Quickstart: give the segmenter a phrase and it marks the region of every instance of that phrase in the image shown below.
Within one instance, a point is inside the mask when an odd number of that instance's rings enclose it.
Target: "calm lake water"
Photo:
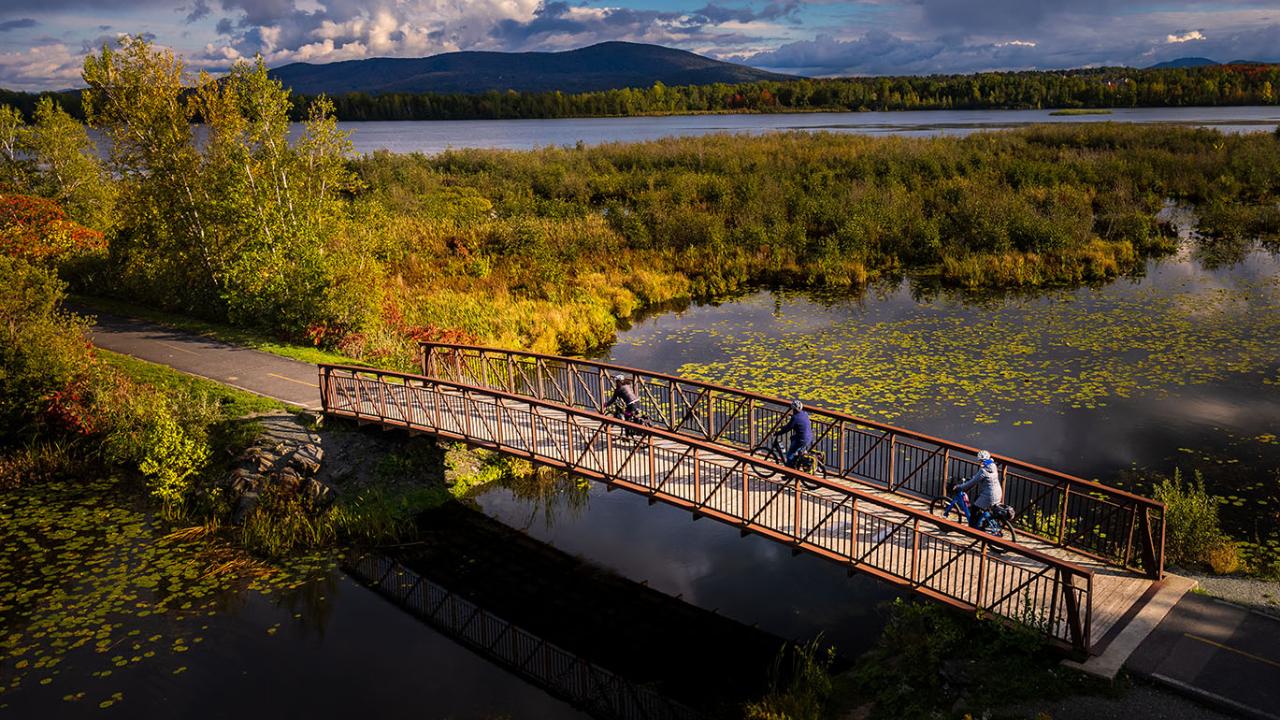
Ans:
[[[702,115],[684,116],[523,120],[420,121],[383,122],[342,122],[339,126],[350,131],[357,154],[376,151],[436,153],[451,148],[529,149],[534,147],[645,141],[670,136],[692,136],[719,133],[762,133],[795,130],[906,136],[962,135],[978,131],[1019,127],[1036,123],[1081,122],[1109,122],[1162,123],[1211,127],[1227,132],[1272,131],[1280,122],[1280,108],[1272,106],[1252,107],[1115,109],[1108,115],[1053,116],[1050,110],[897,111],[893,112]]]

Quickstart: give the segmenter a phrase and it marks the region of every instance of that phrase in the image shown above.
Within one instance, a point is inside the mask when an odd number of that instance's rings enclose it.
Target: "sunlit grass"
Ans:
[[[283,402],[245,391],[214,381],[181,372],[170,367],[150,362],[97,347],[96,352],[108,364],[118,369],[137,382],[153,386],[167,392],[178,391],[185,395],[203,395],[216,403],[225,417],[232,419],[252,414],[293,410],[298,410]]]

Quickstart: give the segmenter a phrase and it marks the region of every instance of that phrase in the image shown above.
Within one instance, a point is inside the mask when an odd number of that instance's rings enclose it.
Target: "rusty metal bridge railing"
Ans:
[[[611,376],[620,373],[634,378],[647,417],[669,432],[749,451],[785,422],[789,408],[786,400],[625,366],[525,352],[454,344],[423,343],[423,375],[502,391],[599,413],[612,390]],[[1162,576],[1164,557],[1164,506],[1153,500],[1003,455],[995,455],[1002,469],[1005,501],[1016,509],[1018,531],[1097,560],[1158,579]],[[809,408],[816,438],[814,450],[823,460],[828,475],[919,500],[943,495],[947,478],[972,474],[977,470],[976,448],[881,423],[819,408]]]
[[[567,470],[717,520],[879,578],[922,595],[969,611],[981,611],[1034,628],[1059,644],[1083,654],[1089,650],[1094,573],[1067,561],[888,500],[856,484],[818,479],[751,456],[734,447],[667,430],[642,427],[570,405],[449,380],[347,366],[321,365],[318,372],[325,413],[463,441]]]

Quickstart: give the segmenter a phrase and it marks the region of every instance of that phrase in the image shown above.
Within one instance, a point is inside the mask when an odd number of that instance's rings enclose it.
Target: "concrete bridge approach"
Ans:
[[[1000,456],[1007,501],[1019,512],[1016,543],[928,513],[928,501],[941,493],[947,478],[974,472],[976,449],[898,428],[823,410],[810,410],[827,478],[805,474],[760,458],[750,452],[786,420],[787,401],[665,375],[589,361],[471,346],[431,344],[423,346],[423,373],[411,374],[336,365],[318,367],[322,405],[327,414],[459,440],[557,467],[709,517],[875,577],[934,600],[1028,626],[1081,657],[1101,651],[1152,592],[1163,569],[1163,506],[1148,498]],[[633,376],[651,424],[636,425],[602,413],[616,373]]]

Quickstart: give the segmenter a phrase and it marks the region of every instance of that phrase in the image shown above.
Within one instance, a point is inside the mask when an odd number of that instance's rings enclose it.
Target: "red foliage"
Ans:
[[[46,398],[45,418],[47,422],[71,433],[86,436],[94,434],[99,426],[99,419],[94,410],[89,390],[89,378],[85,375],[81,375],[68,382],[62,390],[56,391]]]
[[[462,344],[478,344],[478,337],[461,329],[440,327],[435,325],[413,325],[406,321],[398,305],[393,300],[383,304],[382,315],[386,324],[397,336],[415,346],[423,342],[438,342]],[[387,357],[392,351],[374,342],[372,349],[369,336],[362,332],[353,332],[341,327],[335,327],[320,322],[307,326],[306,335],[314,345],[333,347],[344,354],[367,359]]]
[[[464,344],[478,344],[478,338],[469,332],[455,328],[444,328],[430,324],[424,326],[412,325],[406,322],[398,306],[391,302],[386,302],[383,308],[383,315],[388,324],[401,336],[414,343],[427,342],[438,342]]]
[[[6,194],[0,196],[0,254],[36,261],[105,250],[106,244],[102,233],[83,226],[67,218],[65,211],[55,202],[49,199],[24,195]]]

